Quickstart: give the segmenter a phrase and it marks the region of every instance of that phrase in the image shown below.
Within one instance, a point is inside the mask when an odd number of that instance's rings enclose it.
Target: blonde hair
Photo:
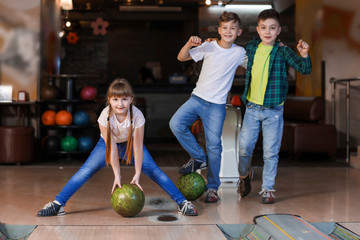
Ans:
[[[112,97],[134,97],[133,89],[129,83],[126,79],[120,78],[122,79],[115,79],[110,85],[107,91],[107,105],[109,106],[107,122],[107,133],[106,146],[106,150],[105,157],[107,166],[110,164],[111,142],[111,137],[110,118],[112,115],[112,108],[109,103],[109,99]],[[133,146],[133,111],[132,106],[133,108],[133,103],[131,103],[129,108],[130,114],[130,122],[131,124],[129,128],[128,135],[127,145],[125,153],[126,159],[126,164],[128,165],[131,163]]]

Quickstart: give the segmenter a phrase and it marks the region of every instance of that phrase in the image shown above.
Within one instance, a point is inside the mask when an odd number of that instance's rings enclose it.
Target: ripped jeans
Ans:
[[[269,190],[274,190],[275,180],[277,173],[278,160],[283,131],[283,105],[272,107],[266,107],[249,102],[246,105],[246,110],[241,130],[238,138],[239,156],[239,172],[240,176],[246,176],[249,172],[251,164],[251,160],[256,142],[257,142],[260,129],[262,130],[263,142],[263,159],[264,163],[262,177],[262,189]]]

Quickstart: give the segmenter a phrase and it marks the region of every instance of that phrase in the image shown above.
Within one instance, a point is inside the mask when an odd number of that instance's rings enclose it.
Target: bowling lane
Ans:
[[[310,222],[323,222],[332,221],[344,223],[353,223],[360,222],[360,190],[360,171],[356,169],[340,167],[326,168],[300,168],[293,167],[279,168],[276,188],[277,200],[275,204],[264,205],[260,203],[260,197],[258,191],[261,185],[261,174],[262,168],[254,168],[255,174],[252,186],[253,190],[248,197],[241,199],[236,192],[236,184],[222,185],[219,190],[220,203],[212,204],[205,204],[202,198],[194,202],[200,214],[196,217],[187,217],[177,214],[176,205],[162,189],[144,175],[141,178],[141,184],[144,189],[146,201],[144,209],[138,216],[131,218],[124,218],[115,213],[111,207],[110,194],[113,178],[112,169],[108,167],[99,172],[76,193],[65,208],[65,216],[40,218],[36,216],[37,211],[45,204],[53,199],[73,174],[78,170],[78,166],[74,167],[44,166],[0,166],[0,180],[1,184],[0,205],[0,221],[7,224],[30,225],[38,225],[39,230],[43,227],[57,231],[70,227],[69,231],[78,231],[85,232],[89,226],[105,229],[109,227],[115,227],[111,231],[117,232],[120,227],[132,227],[147,234],[146,227],[150,229],[154,226],[170,227],[166,231],[176,231],[172,227],[183,227],[184,231],[191,226],[196,230],[195,226],[212,226],[216,229],[216,224],[230,224],[251,223],[254,216],[263,214],[282,213],[296,214]],[[175,183],[178,178],[177,167],[161,167]],[[134,172],[133,167],[122,167],[123,182],[129,182]]]
[[[160,239],[183,240],[193,240],[195,235],[197,240],[207,240],[211,239],[222,240],[226,240],[226,238],[216,226],[212,225],[198,225],[194,226],[118,226],[45,226],[39,226],[30,236],[27,240],[57,239],[125,239],[129,240],[150,239]]]
[[[78,167],[27,167],[6,167],[5,175],[1,176],[4,193],[0,196],[0,200],[3,204],[0,207],[0,221],[10,224],[63,225],[139,225],[176,224],[210,224],[223,223],[217,215],[213,216],[205,213],[205,203],[198,201],[194,202],[201,216],[196,217],[185,217],[177,213],[177,205],[159,186],[144,175],[141,176],[141,186],[143,187],[145,195],[145,205],[143,210],[138,216],[131,218],[124,218],[120,216],[112,209],[110,199],[111,195],[110,191],[113,183],[113,174],[110,167],[105,168],[99,172],[92,178],[70,199],[65,208],[66,213],[65,216],[40,218],[36,216],[37,211],[41,208],[48,202],[54,200],[55,196],[78,169]],[[134,174],[134,167],[122,167],[122,172],[123,182],[129,182]],[[179,176],[177,172],[178,167],[161,167],[175,183]],[[164,221],[158,218],[165,215]],[[165,219],[170,216],[171,222]]]

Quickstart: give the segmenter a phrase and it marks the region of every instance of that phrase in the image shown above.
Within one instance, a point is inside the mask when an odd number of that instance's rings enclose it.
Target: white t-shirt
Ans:
[[[131,124],[130,121],[130,111],[128,111],[128,115],[124,121],[120,123],[117,119],[114,114],[110,117],[109,122],[110,120],[110,127],[113,135],[115,139],[116,143],[120,143],[125,142],[128,140],[128,131]],[[133,120],[134,128],[138,128],[144,125],[145,123],[145,119],[143,114],[139,109],[134,106],[133,107]],[[103,109],[97,121],[101,125],[105,127],[108,127],[107,122],[109,106],[108,106]],[[101,133],[101,137],[103,137],[102,135]]]
[[[204,59],[200,75],[195,87],[192,93],[201,98],[207,101],[218,104],[226,104],[227,95],[231,88],[236,69],[246,60],[246,52],[244,48],[235,44],[233,44],[228,50],[218,45],[217,41],[213,41],[211,42],[205,42],[200,46],[190,49],[189,53],[193,60],[197,62]]]

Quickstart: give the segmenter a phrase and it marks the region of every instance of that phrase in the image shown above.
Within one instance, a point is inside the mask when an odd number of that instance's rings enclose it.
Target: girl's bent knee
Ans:
[[[172,117],[169,123],[169,126],[172,131],[174,131],[176,127],[175,119],[174,121]]]

